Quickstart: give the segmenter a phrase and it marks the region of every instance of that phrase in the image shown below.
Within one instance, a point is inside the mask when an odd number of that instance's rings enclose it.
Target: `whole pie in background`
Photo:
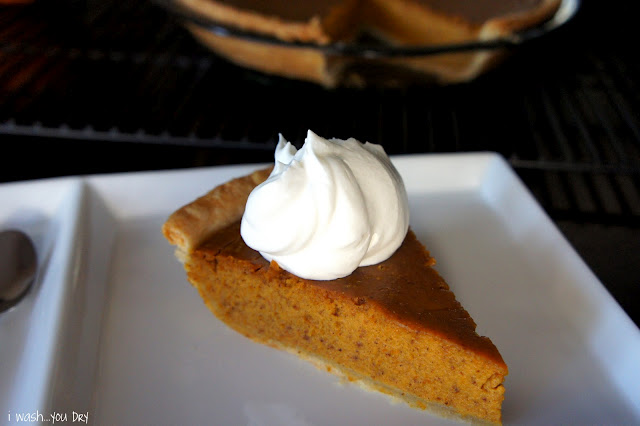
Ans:
[[[295,42],[310,43],[320,46],[335,43],[354,43],[363,37],[375,39],[377,43],[398,47],[415,46],[445,46],[484,41],[512,36],[519,31],[538,25],[551,17],[558,10],[561,0],[480,0],[469,2],[461,0],[340,0],[293,2],[283,0],[260,1],[252,0],[176,0],[178,4],[187,10],[212,22],[236,29],[269,37],[285,43],[278,44],[219,34],[194,23],[187,24],[189,29],[198,40],[218,54],[241,66],[280,76],[314,82],[327,87],[344,86],[366,86],[372,84],[400,84],[422,80],[443,83],[461,82],[471,80],[497,64],[504,56],[504,50],[482,49],[418,56],[397,55],[374,57],[334,54],[318,48],[293,46]]]

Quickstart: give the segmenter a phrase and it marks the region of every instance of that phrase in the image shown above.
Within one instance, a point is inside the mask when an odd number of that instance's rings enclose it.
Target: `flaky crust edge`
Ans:
[[[213,233],[238,220],[242,217],[248,197],[255,187],[266,180],[272,171],[272,167],[257,170],[248,175],[233,179],[214,188],[202,196],[183,206],[170,215],[162,227],[162,233],[169,242],[176,246],[176,256],[181,260],[195,249]]]

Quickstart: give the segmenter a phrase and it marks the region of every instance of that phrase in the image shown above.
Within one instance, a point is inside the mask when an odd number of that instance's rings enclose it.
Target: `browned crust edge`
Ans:
[[[544,0],[538,8],[525,12],[515,13],[489,20],[483,24],[480,34],[480,38],[489,38],[498,35],[504,35],[529,28],[540,24],[554,15],[561,5],[562,0]]]
[[[236,178],[216,187],[207,193],[179,209],[169,216],[161,229],[166,239],[184,253],[190,253],[213,233],[222,228],[240,219],[244,213],[246,202],[252,190],[258,185],[266,180],[271,172],[272,167],[258,170],[246,176]]]
[[[307,22],[289,22],[274,16],[265,16],[246,10],[239,9],[226,5],[222,2],[206,0],[178,0],[182,5],[192,10],[196,11],[204,16],[222,24],[230,25],[246,31],[258,32],[275,36],[283,40],[290,41],[296,40],[303,41],[329,42],[329,38],[323,31],[320,21],[318,17],[313,17]]]

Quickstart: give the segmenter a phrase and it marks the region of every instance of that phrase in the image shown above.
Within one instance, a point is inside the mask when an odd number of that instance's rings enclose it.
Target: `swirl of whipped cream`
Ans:
[[[241,224],[241,235],[248,246],[258,251],[268,261],[274,260],[282,268],[302,278],[318,280],[330,280],[350,275],[357,267],[379,263],[390,257],[402,243],[409,227],[409,212],[407,194],[401,177],[380,145],[368,143],[363,144],[353,138],[347,140],[333,139],[327,140],[309,131],[303,146],[299,151],[281,135],[275,153],[275,166],[269,178],[253,190],[249,197]]]

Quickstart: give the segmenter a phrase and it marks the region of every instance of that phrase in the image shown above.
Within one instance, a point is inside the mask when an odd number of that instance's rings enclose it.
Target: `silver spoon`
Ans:
[[[18,303],[28,292],[34,280],[37,269],[37,255],[33,244],[31,240],[27,235],[20,231],[14,230],[0,231],[0,313],[9,309]]]

